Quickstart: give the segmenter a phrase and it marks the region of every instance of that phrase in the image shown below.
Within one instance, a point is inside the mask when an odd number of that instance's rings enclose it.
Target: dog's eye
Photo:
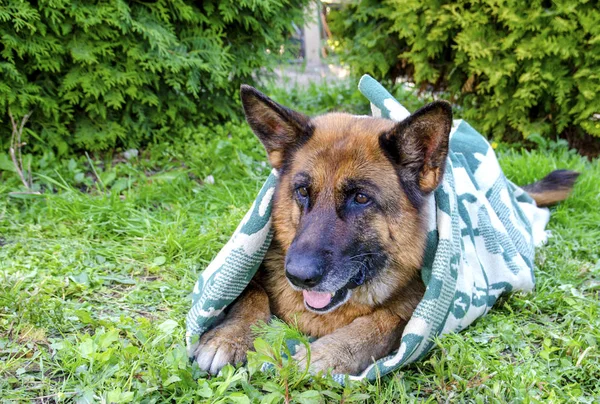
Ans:
[[[300,197],[304,198],[308,197],[309,193],[307,187],[298,187],[296,191]]]
[[[371,199],[367,196],[361,193],[357,193],[354,198],[354,201],[359,204],[367,204],[370,200]]]

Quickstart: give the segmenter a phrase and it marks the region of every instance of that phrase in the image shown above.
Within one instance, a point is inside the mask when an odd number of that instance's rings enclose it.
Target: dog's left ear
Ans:
[[[267,152],[271,166],[277,169],[281,168],[286,151],[291,149],[296,145],[312,135],[312,130],[309,117],[278,104],[251,86],[242,85],[240,93],[246,119],[255,134],[263,144]]]
[[[379,141],[382,148],[394,163],[399,171],[400,179],[409,199],[417,206],[421,204],[423,196],[433,191],[440,183],[444,172],[449,143],[449,135],[452,124],[452,109],[449,103],[445,101],[436,101],[423,107],[403,121],[398,123],[393,129],[381,135]]]

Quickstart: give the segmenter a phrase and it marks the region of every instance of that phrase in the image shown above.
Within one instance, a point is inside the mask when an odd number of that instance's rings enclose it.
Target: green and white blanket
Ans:
[[[529,291],[534,287],[534,247],[546,241],[545,227],[549,219],[549,210],[537,208],[532,199],[503,175],[493,150],[485,139],[463,120],[455,120],[450,135],[450,149],[443,181],[427,201],[429,214],[428,242],[421,277],[427,287],[424,296],[404,330],[399,350],[373,364],[360,375],[350,379],[373,379],[421,358],[431,349],[434,337],[451,332],[458,332],[488,312],[502,293],[518,290]],[[274,170],[260,191],[257,198],[229,241],[201,274],[193,290],[193,305],[187,316],[187,344],[190,357],[195,350],[199,336],[222,319],[225,309],[244,289],[257,271],[272,239],[271,208],[278,175]],[[410,114],[378,82],[366,75],[359,83],[359,89],[371,102],[373,115],[400,121]],[[345,375],[335,375],[338,381],[343,382]]]

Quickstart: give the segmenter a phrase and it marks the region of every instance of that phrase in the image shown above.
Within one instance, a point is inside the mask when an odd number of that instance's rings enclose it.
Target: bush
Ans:
[[[51,148],[63,153],[71,147],[99,150],[120,146],[130,147],[176,136],[182,127],[217,121],[238,113],[238,94],[240,83],[253,83],[253,76],[261,68],[272,64],[293,23],[302,19],[302,8],[309,0],[213,0],[198,2],[186,0],[75,2],[64,0],[47,0],[31,1],[3,1],[0,10],[0,35],[2,39],[0,67],[0,140],[5,147],[10,137],[9,110],[17,120],[33,109],[26,133],[38,150]]]
[[[548,136],[582,134],[600,137],[600,10],[594,1],[578,0],[535,0],[530,2],[491,0],[407,0],[402,2],[369,0],[358,0],[332,14],[330,26],[336,39],[341,58],[357,74],[369,73],[380,79],[406,79],[415,83],[419,88],[446,92],[445,96],[461,105],[462,115],[484,132],[509,139],[512,133],[519,132],[525,137],[533,133]],[[600,141],[589,139],[597,147]]]

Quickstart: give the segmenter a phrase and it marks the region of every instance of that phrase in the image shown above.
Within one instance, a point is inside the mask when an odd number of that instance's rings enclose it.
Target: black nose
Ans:
[[[313,287],[317,285],[323,277],[324,269],[323,260],[311,255],[299,254],[288,255],[286,262],[286,275],[292,284],[298,287]]]

